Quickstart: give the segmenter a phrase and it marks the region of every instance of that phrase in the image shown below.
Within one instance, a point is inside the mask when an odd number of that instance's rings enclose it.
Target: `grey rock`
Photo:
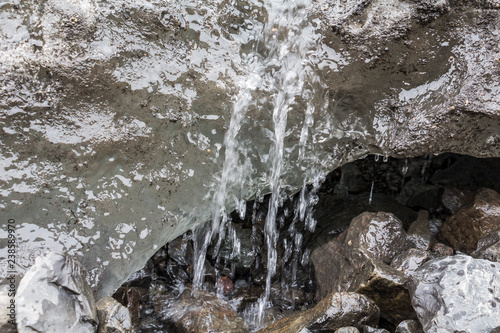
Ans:
[[[422,324],[424,332],[432,333],[448,331],[457,331],[471,333],[488,333],[500,324],[500,317],[498,317],[500,280],[500,264],[480,259],[475,259],[466,255],[458,255],[431,260],[415,271],[413,283],[410,289],[411,293],[412,303]]]
[[[360,333],[360,332],[356,327],[352,327],[353,326],[349,327],[343,327],[336,330],[335,333]]]
[[[17,313],[17,328],[20,333],[29,332],[57,332],[94,333],[97,327],[98,322],[93,293],[86,280],[86,272],[79,262],[65,254],[49,253],[36,259],[35,263],[26,273],[20,282],[16,295]]]
[[[476,258],[488,260],[496,262],[500,262],[500,230],[491,233],[486,236],[478,241],[477,248],[471,255]]]
[[[385,329],[374,328],[374,327],[369,326],[365,325],[363,328],[363,333],[389,333],[389,331]]]
[[[403,320],[396,328],[395,333],[425,333],[422,329],[422,325],[416,320]]]
[[[407,235],[408,233],[408,239],[414,244],[417,249],[426,250],[430,249],[431,237],[432,236],[431,231],[429,217],[429,212],[423,210],[419,211],[417,220],[413,222],[408,230]]]
[[[131,319],[130,314],[127,308],[126,308],[113,298],[108,296],[101,299],[96,303],[96,307],[99,320],[99,324],[98,333],[129,333],[133,332]]]
[[[441,196],[440,201],[442,206],[452,215],[458,212],[462,207],[468,200],[472,193],[455,188],[445,188]]]
[[[395,257],[391,264],[391,268],[392,267],[406,274],[406,275],[410,275],[421,266],[426,262],[432,258],[427,251],[416,249],[412,248],[402,253]]]
[[[274,333],[298,332],[305,330],[312,332],[334,331],[342,327],[351,326],[361,329],[364,324],[371,325],[377,325],[379,318],[379,310],[375,303],[365,296],[359,294],[347,292],[331,293],[317,304],[314,308],[287,316],[264,329],[259,331],[259,333],[276,332]]]

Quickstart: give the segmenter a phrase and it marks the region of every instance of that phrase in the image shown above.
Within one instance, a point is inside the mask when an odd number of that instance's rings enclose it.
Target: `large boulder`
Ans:
[[[173,4],[157,1],[52,0],[6,3],[0,7],[0,45],[0,101],[1,207],[4,214],[18,221],[18,261],[21,274],[33,264],[37,254],[48,250],[72,252],[88,271],[97,297],[108,296],[164,244],[212,217],[211,204],[227,156],[241,157],[227,173],[223,214],[257,193],[267,193],[269,170],[273,165],[269,153],[274,140],[273,98],[279,91],[290,93],[280,181],[291,193],[320,174],[370,153],[405,157],[449,151],[483,157],[500,156],[499,117],[500,96],[497,92],[499,14],[495,1],[447,1],[317,0],[292,11],[293,2],[243,2],[190,0]],[[301,88],[293,90],[275,83],[276,73],[299,73]],[[275,56],[282,45],[291,46],[285,60]],[[275,35],[281,43],[265,45],[252,54],[253,45],[274,40]],[[230,128],[235,142],[229,150],[223,138]],[[299,19],[282,19],[296,12]],[[367,184],[349,184],[356,189]],[[300,21],[300,29],[289,26]]]
[[[425,332],[430,333],[457,331],[469,333],[489,333],[495,328],[500,326],[498,291],[500,287],[500,264],[480,259],[475,259],[466,255],[458,255],[431,260],[420,267],[414,274],[414,283],[411,288],[411,295],[412,303]]]
[[[93,333],[97,330],[98,320],[94,298],[92,290],[86,280],[86,272],[79,262],[65,254],[49,253],[36,259],[35,264],[26,273],[20,282],[15,298],[17,306],[17,328],[20,333],[37,332],[60,332]]]
[[[98,333],[133,333],[132,323],[129,311],[115,299],[109,296],[106,296],[98,301],[96,304],[97,314],[98,314],[99,322]]]
[[[445,240],[455,249],[469,254],[476,249],[478,241],[492,232],[500,229],[500,195],[492,189],[481,189],[476,193],[472,199],[455,214],[446,220],[441,229],[441,237]]]
[[[311,259],[314,266],[317,288],[316,293],[316,299],[320,300],[333,291],[355,291],[363,294],[374,300],[380,309],[382,317],[396,324],[405,319],[415,317],[410,301],[409,293],[407,289],[408,276],[389,265],[396,255],[406,250],[408,246],[405,232],[402,226],[402,222],[393,215],[384,212],[374,213],[365,212],[353,219],[348,229],[337,238],[314,250],[311,255]]]

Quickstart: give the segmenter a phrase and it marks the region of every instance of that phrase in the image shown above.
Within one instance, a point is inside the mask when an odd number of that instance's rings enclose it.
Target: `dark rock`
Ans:
[[[478,241],[477,248],[471,255],[476,258],[488,260],[496,262],[500,262],[500,230],[491,233]]]
[[[360,333],[360,331],[355,327],[349,326],[351,327],[343,327],[336,330],[335,333]]]
[[[144,302],[148,300],[148,290],[144,288],[136,287],[120,287],[113,296],[120,303],[127,308],[130,314],[132,325],[134,328],[138,328],[140,317],[140,310],[141,302]]]
[[[500,303],[497,291],[500,289],[500,264],[463,255],[458,255],[431,260],[416,270],[412,279],[413,283],[410,289],[412,302],[424,331],[429,333],[444,332],[467,332],[488,333],[494,328],[500,325],[499,307]]]
[[[467,253],[473,252],[476,248],[478,241],[490,233],[500,228],[500,195],[496,192],[490,189],[482,189],[475,193],[474,198],[465,205],[455,214],[446,220],[441,229],[440,236],[451,245],[455,249]]]
[[[20,333],[29,332],[95,332],[98,322],[93,293],[86,280],[86,272],[79,262],[65,254],[49,253],[41,257],[38,257],[34,265],[29,269],[21,280],[15,297],[17,308],[17,328]]]
[[[437,210],[440,204],[439,199],[442,196],[443,190],[441,187],[435,186],[427,186],[420,191],[414,194],[410,197],[406,203],[408,207],[411,207],[417,209],[424,209],[433,212]]]
[[[248,305],[256,302],[264,290],[262,287],[253,285],[243,287],[239,288],[235,291],[234,291],[230,297],[230,302],[233,306],[233,307],[237,309],[237,312],[242,312]]]
[[[283,310],[294,310],[296,307],[305,303],[305,292],[301,289],[289,287],[282,287],[280,283],[276,282],[277,283],[273,283],[271,290],[271,299],[274,305]]]
[[[459,201],[463,200],[469,195],[468,191],[475,191],[481,188],[481,187],[490,188],[498,192],[500,191],[500,175],[497,173],[500,168],[500,160],[488,158],[478,160],[470,156],[461,156],[458,160],[447,168],[440,169],[432,175],[430,181],[434,184],[451,188],[460,189],[458,193]],[[462,194],[459,193],[462,192],[465,198],[462,198]]]
[[[347,231],[344,246],[347,245],[346,250],[354,261],[358,258],[365,256],[376,261],[382,261],[389,264],[396,255],[406,249],[408,245],[402,223],[397,217],[389,213],[380,212],[378,213],[364,213],[353,219],[349,228]]]
[[[347,188],[348,193],[359,193],[363,191],[369,190],[370,184],[363,178],[363,174],[355,164],[351,163],[345,165],[341,167],[341,184]]]
[[[406,251],[395,257],[390,266],[402,272],[407,275],[410,275],[417,269],[426,262],[431,259],[431,258],[428,252],[421,250],[412,248]]]
[[[377,325],[379,318],[379,310],[373,301],[362,295],[354,293],[343,292],[341,293],[331,293],[317,304],[314,308],[293,314],[282,319],[262,330],[258,333],[272,332],[276,333],[281,332],[285,333],[292,332],[299,332],[304,329],[310,332],[315,332],[334,331],[342,327],[351,326],[361,329],[364,324],[371,325]]]
[[[436,243],[431,246],[431,250],[433,254],[439,257],[447,256],[451,256],[455,253],[454,252],[453,248],[441,243]]]
[[[183,236],[175,239],[169,242],[167,246],[168,252],[168,256],[178,264],[184,266],[188,266],[193,264],[193,260],[194,252],[192,242]]]
[[[406,286],[407,277],[402,273],[388,266],[385,262],[391,262],[397,253],[404,251],[407,247],[406,234],[403,229],[400,221],[391,214],[383,213],[364,213],[353,219],[350,227],[336,239],[315,250],[311,256],[315,271],[317,286],[316,299],[321,299],[331,291],[357,291],[366,295],[374,300],[381,309],[382,316],[395,323],[414,316]]]
[[[216,288],[218,292],[222,293],[223,295],[227,295],[233,290],[234,286],[234,285],[231,279],[225,276],[220,276],[222,277],[217,278],[216,284]]]
[[[96,307],[99,320],[99,324],[98,333],[129,333],[133,332],[132,328],[132,324],[129,312],[127,308],[126,308],[113,298],[108,296],[101,299],[96,303]]]
[[[367,263],[363,275],[369,272],[369,276],[362,277],[358,280],[364,280],[355,291],[365,295],[374,301],[380,309],[382,318],[393,324],[399,323],[402,320],[410,318],[417,318],[412,306],[409,292],[407,287],[408,279],[406,275],[395,269],[382,263]]]
[[[374,192],[371,204],[369,204],[369,194],[364,193],[357,195],[350,195],[346,197],[340,197],[332,195],[324,195],[315,207],[314,213],[314,217],[317,221],[316,232],[311,235],[306,235],[305,240],[305,245],[310,248],[314,249],[325,244],[341,231],[346,229],[350,224],[352,219],[364,212],[377,212],[381,211],[391,213],[401,220],[406,229],[417,217],[417,214],[411,209],[401,204],[392,197]]]
[[[441,196],[440,200],[441,204],[446,210],[449,214],[453,214],[457,213],[468,200],[470,200],[471,193],[467,191],[462,190],[455,188],[445,188]]]
[[[429,217],[429,212],[424,210],[420,210],[418,214],[418,218],[413,222],[408,230],[407,235],[408,233],[408,239],[414,244],[417,249],[428,250],[430,246],[431,240],[431,233]]]
[[[424,333],[422,326],[417,320],[403,320],[396,328],[395,333]]]
[[[248,332],[248,326],[244,321],[232,308],[228,303],[207,292],[200,290],[194,296],[191,289],[186,288],[178,298],[171,295],[167,295],[160,297],[156,300],[155,310],[162,320],[169,324],[173,331],[198,333],[211,332],[220,332],[233,333]]]

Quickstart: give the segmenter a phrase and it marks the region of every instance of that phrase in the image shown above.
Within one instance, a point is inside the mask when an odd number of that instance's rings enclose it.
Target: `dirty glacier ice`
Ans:
[[[252,59],[248,58],[271,13],[261,1],[120,1],[32,0],[0,4],[0,110],[0,178],[2,229],[8,218],[16,219],[19,250],[17,271],[21,274],[46,250],[64,251],[77,257],[90,273],[88,278],[98,298],[109,294],[166,242],[212,217],[212,198],[220,178],[227,148],[223,138],[229,126],[240,84],[254,77],[248,62],[266,62],[268,49],[264,42]],[[326,171],[370,153],[404,156],[449,151],[484,156],[499,156],[499,128],[491,126],[491,119],[498,119],[499,99],[490,82],[498,82],[498,73],[490,69],[498,55],[488,46],[495,40],[497,12],[484,17],[481,8],[470,8],[453,16],[438,8],[428,10],[437,16],[431,28],[421,22],[422,2],[390,1],[398,20],[366,20],[358,31],[354,22],[360,12],[363,19],[382,15],[382,1],[348,1],[345,9],[336,1],[317,1],[310,7],[310,23],[318,29],[312,32],[303,64],[311,67],[303,85],[312,103],[297,96],[288,111],[280,182],[284,192],[291,193],[315,179],[309,170]],[[274,136],[271,87],[253,87],[247,110],[239,122],[234,151],[242,168],[240,187],[229,188],[225,203],[229,212],[247,199],[268,192],[271,164],[269,153]],[[6,258],[6,239],[0,239],[0,257]],[[331,33],[331,26],[347,26],[340,34]],[[481,20],[484,24],[477,28],[465,29]],[[456,140],[462,128],[473,128]],[[298,159],[301,148],[310,158]],[[7,268],[1,265],[0,277],[6,277]],[[394,24],[399,35],[390,34]],[[366,44],[362,36],[373,38]],[[307,140],[301,139],[306,128]]]

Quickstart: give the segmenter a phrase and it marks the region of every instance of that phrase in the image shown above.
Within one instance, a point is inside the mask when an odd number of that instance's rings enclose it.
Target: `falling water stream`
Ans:
[[[246,178],[251,172],[252,168],[250,160],[238,140],[238,134],[241,129],[250,106],[254,106],[272,115],[273,132],[269,134],[268,172],[265,176],[265,184],[270,194],[264,232],[267,251],[267,273],[265,290],[255,307],[254,316],[255,326],[259,327],[266,309],[269,305],[271,281],[276,272],[278,235],[276,223],[278,211],[284,199],[280,177],[283,169],[285,156],[285,139],[287,135],[287,119],[289,111],[294,108],[303,109],[304,121],[300,136],[298,160],[306,165],[304,184],[313,183],[309,189],[303,188],[295,212],[299,220],[304,221],[307,229],[313,232],[315,224],[310,208],[316,201],[316,193],[325,175],[314,164],[320,159],[315,156],[313,145],[308,144],[310,140],[310,128],[314,123],[313,115],[320,113],[327,107],[323,93],[323,86],[315,68],[317,59],[314,47],[318,39],[315,20],[309,21],[307,11],[310,1],[267,0],[265,4],[268,15],[268,20],[261,30],[256,32],[254,45],[251,51],[242,57],[243,61],[241,65],[248,73],[240,82],[239,91],[235,99],[231,118],[224,140],[225,158],[221,175],[214,187],[211,225],[200,230],[195,243],[196,253],[193,286],[194,292],[202,288],[204,273],[204,263],[208,248],[213,240],[217,239],[214,252],[216,256],[222,240],[226,235],[226,224],[228,217],[227,205],[234,203],[242,219],[245,215],[245,203],[238,198],[238,190],[243,188]],[[266,104],[256,104],[256,91],[267,94]],[[302,236],[298,235],[290,246],[300,250]]]

